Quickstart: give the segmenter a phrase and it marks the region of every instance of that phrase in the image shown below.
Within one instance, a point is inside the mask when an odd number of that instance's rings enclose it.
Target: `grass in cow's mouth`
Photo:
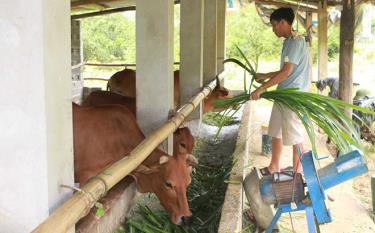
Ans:
[[[232,155],[225,158],[215,158],[215,154],[208,156],[200,156],[199,163],[193,170],[192,181],[188,191],[188,195],[190,208],[193,214],[193,221],[190,227],[176,226],[170,221],[168,212],[162,211],[153,211],[145,205],[139,205],[139,209],[140,215],[144,218],[132,218],[128,219],[123,227],[123,232],[132,233],[192,233],[216,233],[218,229],[225,192],[227,185],[225,181],[229,179],[230,172],[233,166]],[[209,140],[197,139],[194,149],[193,154],[198,155],[202,147],[209,146]]]

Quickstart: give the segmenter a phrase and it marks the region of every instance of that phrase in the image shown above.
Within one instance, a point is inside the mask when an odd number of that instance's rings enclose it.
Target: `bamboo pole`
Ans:
[[[101,173],[89,180],[87,184],[82,187],[83,192],[77,192],[69,199],[57,209],[42,223],[38,227],[31,232],[36,233],[48,233],[52,232],[57,233],[65,233],[81,218],[85,216],[99,199],[105,195],[107,191],[115,185],[142,163],[152,151],[172,133],[176,130],[183,121],[216,86],[216,80],[209,83],[202,91],[195,96],[186,104],[179,109],[176,115],[163,125],[148,136],[127,156],[116,162]]]

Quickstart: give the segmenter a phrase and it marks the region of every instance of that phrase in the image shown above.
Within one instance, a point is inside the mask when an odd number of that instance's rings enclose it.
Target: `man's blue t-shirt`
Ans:
[[[310,67],[309,60],[309,51],[305,41],[304,37],[300,36],[290,36],[284,40],[281,57],[280,69],[282,69],[285,62],[294,64],[293,70],[287,79],[278,84],[277,89],[292,88],[298,88],[302,91],[309,91],[309,65]]]

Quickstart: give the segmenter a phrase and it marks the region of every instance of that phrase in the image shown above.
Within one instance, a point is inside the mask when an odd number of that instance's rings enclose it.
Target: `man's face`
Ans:
[[[277,37],[281,37],[282,35],[282,21],[284,20],[277,21],[275,20],[271,20],[271,23],[273,31]]]

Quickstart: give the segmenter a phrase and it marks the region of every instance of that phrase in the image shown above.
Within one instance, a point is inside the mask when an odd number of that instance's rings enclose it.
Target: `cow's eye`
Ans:
[[[166,181],[165,184],[166,187],[171,188],[172,188],[172,184],[168,181]]]

